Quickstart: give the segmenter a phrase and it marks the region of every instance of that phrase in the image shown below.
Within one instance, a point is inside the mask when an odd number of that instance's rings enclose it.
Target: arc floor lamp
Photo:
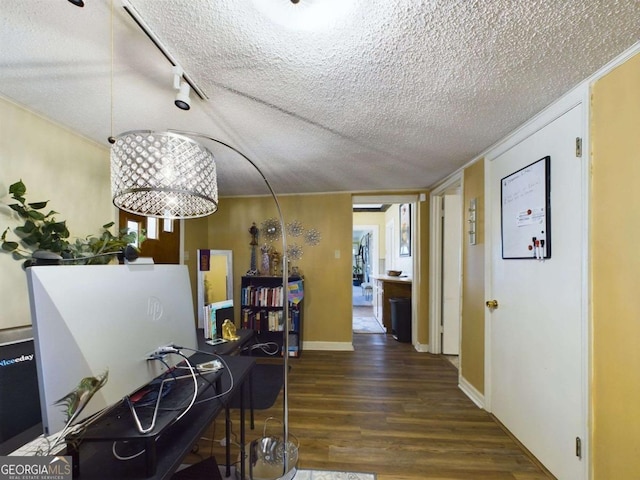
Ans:
[[[289,466],[287,457],[289,453],[288,390],[289,315],[288,310],[288,267],[285,223],[279,201],[271,185],[259,167],[242,152],[224,142],[202,133],[173,130],[158,132],[146,130],[126,132],[114,138],[111,153],[111,182],[114,206],[133,214],[163,218],[185,219],[202,217],[214,213],[218,207],[218,194],[216,168],[213,154],[194,138],[202,139],[222,145],[236,153],[253,166],[263,179],[276,205],[282,240],[283,324],[283,446],[283,470],[281,479],[296,465]]]

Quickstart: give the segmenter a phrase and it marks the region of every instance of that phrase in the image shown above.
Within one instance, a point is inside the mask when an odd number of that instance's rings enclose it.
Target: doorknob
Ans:
[[[498,308],[498,301],[494,299],[495,300],[490,300],[486,301],[486,306],[491,310]]]

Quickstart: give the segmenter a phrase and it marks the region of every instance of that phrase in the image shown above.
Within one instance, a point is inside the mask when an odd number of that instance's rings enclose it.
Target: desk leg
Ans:
[[[230,477],[231,473],[231,453],[230,449],[231,445],[231,427],[230,410],[228,404],[225,407],[225,434],[226,444],[225,448],[226,456],[226,477]]]
[[[244,393],[245,385],[243,381],[240,390],[240,455],[241,463],[240,465],[241,479],[245,480],[245,445],[246,441],[245,436],[245,416],[244,397]],[[253,427],[253,410],[252,408],[251,413],[252,429]]]
[[[254,422],[254,417],[253,394],[253,381],[254,369],[251,370],[249,377],[249,395],[250,417],[250,427],[252,431],[255,427]],[[241,401],[242,403],[242,398]]]
[[[147,476],[151,476],[155,474],[157,465],[157,457],[156,444],[155,440],[150,439],[145,442],[145,446],[146,466],[146,470]]]
[[[80,476],[80,464],[79,466],[80,458],[79,448],[75,442],[67,442],[67,448],[66,455],[70,455],[72,458],[72,478],[75,479]]]

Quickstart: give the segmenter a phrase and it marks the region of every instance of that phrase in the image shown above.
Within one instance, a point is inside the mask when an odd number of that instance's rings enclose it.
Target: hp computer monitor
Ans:
[[[197,348],[196,328],[190,282],[187,267],[182,265],[96,265],[88,266],[71,265],[67,266],[39,266],[28,268],[27,273],[37,364],[42,420],[45,434],[54,434],[65,427],[65,413],[58,401],[76,388],[84,377],[97,377],[108,370],[108,381],[92,398],[78,420],[82,419],[116,403],[160,375],[166,368],[161,362],[146,360],[150,353],[163,346],[172,344],[193,349]],[[170,354],[166,359],[170,365],[178,363],[182,358]]]

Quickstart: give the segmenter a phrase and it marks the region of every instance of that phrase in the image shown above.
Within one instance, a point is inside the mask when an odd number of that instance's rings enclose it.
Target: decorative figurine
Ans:
[[[256,255],[256,247],[258,244],[258,240],[259,230],[254,221],[248,232],[251,234],[251,243],[250,241],[251,249],[251,257],[250,270],[246,274],[250,276],[254,276],[258,275]]]
[[[280,267],[281,258],[280,253],[274,250],[271,253],[271,275],[276,276],[280,275],[281,272]]]
[[[271,249],[270,245],[264,244],[261,248],[262,255],[261,256],[261,264],[260,273],[263,275],[270,275],[270,256],[269,256]]]
[[[222,325],[222,335],[223,339],[230,341],[235,341],[240,338],[237,334],[235,325],[229,319],[225,319]]]

